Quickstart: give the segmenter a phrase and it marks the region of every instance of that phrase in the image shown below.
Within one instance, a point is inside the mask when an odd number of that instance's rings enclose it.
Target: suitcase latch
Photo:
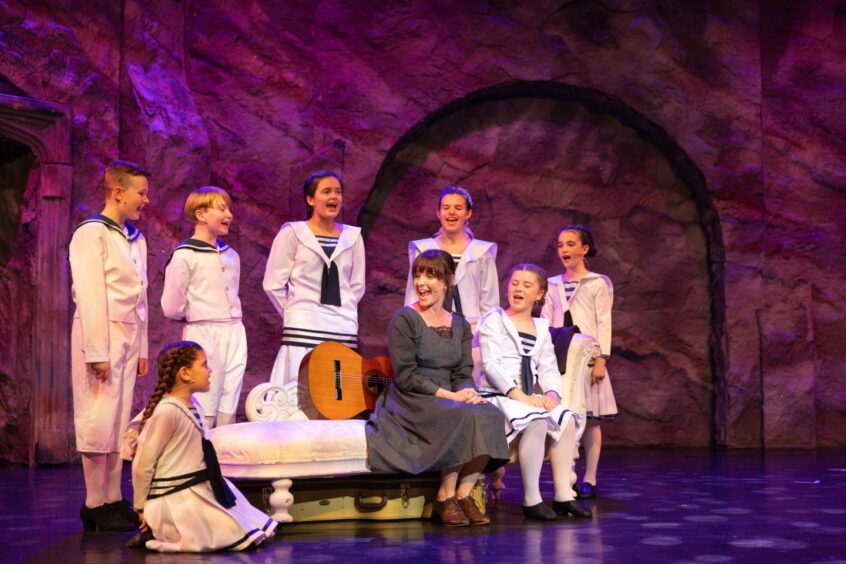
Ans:
[[[407,483],[400,484],[400,489],[402,508],[405,509],[409,507],[410,503],[410,485]]]

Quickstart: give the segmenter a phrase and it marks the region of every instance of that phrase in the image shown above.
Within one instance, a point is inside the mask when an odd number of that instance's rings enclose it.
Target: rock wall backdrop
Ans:
[[[364,354],[384,354],[386,319],[401,304],[407,273],[407,241],[435,232],[437,193],[446,184],[460,183],[473,192],[477,205],[472,222],[477,237],[498,242],[500,280],[516,262],[531,261],[560,273],[553,246],[559,225],[576,221],[593,227],[600,253],[590,266],[615,282],[613,380],[622,415],[606,428],[606,444],[759,447],[843,446],[846,441],[846,353],[844,212],[846,205],[846,2],[693,1],[683,3],[613,0],[603,2],[365,1],[359,0],[208,2],[24,2],[0,0],[0,94],[71,107],[72,214],[61,228],[69,238],[74,223],[99,207],[101,167],[117,157],[140,162],[153,170],[152,201],[139,225],[149,242],[150,301],[157,307],[169,250],[190,232],[180,212],[185,195],[198,185],[219,184],[234,196],[235,226],[228,240],[242,255],[241,291],[251,354],[243,393],[269,377],[282,325],[260,287],[271,241],[282,222],[305,218],[300,183],[312,168],[331,167],[344,174],[345,222],[363,225],[367,233],[368,293],[360,308]],[[40,272],[34,249],[45,228],[35,213],[41,162],[20,138],[8,133],[0,137],[0,458],[39,462],[31,412],[38,399],[32,290]],[[180,328],[152,306],[151,351],[180,336]],[[135,406],[140,409],[156,382],[152,374],[136,387]]]

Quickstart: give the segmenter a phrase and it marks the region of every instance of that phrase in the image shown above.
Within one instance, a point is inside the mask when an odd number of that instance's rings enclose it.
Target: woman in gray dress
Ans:
[[[473,361],[471,353],[472,331],[464,317],[452,314],[443,307],[453,280],[454,262],[447,252],[430,249],[420,254],[412,264],[413,282],[418,301],[397,311],[389,324],[389,348],[395,379],[381,396],[367,426],[368,465],[372,471],[417,473],[441,471],[441,484],[432,513],[446,526],[482,525],[490,522],[470,495],[481,472],[489,472],[507,463],[509,456],[503,414],[478,394],[472,377]]]

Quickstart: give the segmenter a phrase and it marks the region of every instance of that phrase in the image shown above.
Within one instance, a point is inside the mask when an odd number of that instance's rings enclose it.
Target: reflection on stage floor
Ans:
[[[490,512],[494,522],[488,527],[448,529],[420,520],[383,522],[346,521],[283,525],[278,536],[265,546],[242,553],[162,555],[124,548],[128,533],[83,534],[77,512],[84,497],[80,465],[34,468],[0,464],[0,562],[73,562],[210,561],[326,563],[337,562],[534,562],[829,562],[846,560],[846,450],[792,451],[746,451],[605,449],[603,453],[597,499],[586,502],[595,512],[592,520],[563,519],[549,523],[528,522],[521,514],[521,480],[518,466],[509,466],[502,503]],[[548,465],[543,474],[543,493],[550,497],[552,488]],[[129,468],[125,467],[125,496],[130,499]]]

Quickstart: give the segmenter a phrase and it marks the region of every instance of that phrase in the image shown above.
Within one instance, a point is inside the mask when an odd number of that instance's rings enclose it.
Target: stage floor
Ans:
[[[0,464],[0,562],[184,562],[209,561],[324,563],[339,562],[538,562],[846,562],[846,450],[792,451],[742,451],[605,449],[600,469],[599,498],[588,503],[595,515],[592,521],[565,519],[550,523],[527,522],[520,513],[521,485],[518,466],[509,466],[503,503],[490,513],[494,522],[489,527],[447,529],[422,521],[366,522],[349,521],[315,524],[285,525],[270,543],[249,552],[206,555],[161,555],[122,548],[130,534],[84,534],[77,514],[84,497],[80,465],[31,468]],[[548,464],[543,473],[543,492],[552,497]],[[129,468],[125,467],[125,496],[130,499]]]

